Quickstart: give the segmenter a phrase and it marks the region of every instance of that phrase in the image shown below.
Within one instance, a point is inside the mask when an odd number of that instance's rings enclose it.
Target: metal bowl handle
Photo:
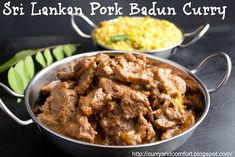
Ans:
[[[16,122],[21,125],[28,125],[33,123],[35,122],[31,119],[25,121],[20,119],[13,114],[3,102],[0,97],[0,108],[9,116]],[[24,95],[21,95],[14,92],[5,85],[1,83],[0,82],[0,87],[2,87],[4,89],[10,94],[15,97],[20,98],[24,98]]]
[[[232,67],[231,59],[230,58],[226,53],[222,52],[218,53],[216,53],[209,56],[202,61],[195,69],[191,70],[191,72],[195,74],[199,72],[208,62],[209,61],[213,58],[220,57],[225,59],[226,65],[226,72],[224,76],[217,86],[214,88],[207,90],[210,92],[208,93],[213,93],[220,89],[227,81],[231,73]]]
[[[204,36],[204,35],[208,30],[210,26],[210,24],[208,23],[204,24],[206,25],[202,25],[194,31],[193,32],[187,33],[184,34],[184,38],[195,36],[193,39],[186,43],[183,43],[178,46],[184,48],[187,47],[188,47],[194,44],[195,43]]]
[[[87,22],[90,26],[94,28],[97,27],[96,24],[93,23],[88,17],[83,14],[74,14],[76,15],[72,15],[71,18],[71,22],[72,26],[77,33],[81,36],[85,38],[90,38],[93,36],[83,33],[77,25],[75,21],[75,16],[79,16],[80,17]]]

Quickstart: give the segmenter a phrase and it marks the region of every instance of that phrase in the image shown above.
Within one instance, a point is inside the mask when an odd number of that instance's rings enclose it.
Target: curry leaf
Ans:
[[[24,50],[19,52],[14,56],[14,57],[2,65],[0,67],[0,73],[1,73],[17,63],[21,60],[25,59],[25,57],[26,57],[33,54],[34,52],[34,50]]]
[[[23,81],[21,77],[15,70],[12,66],[8,72],[8,81],[11,88],[16,92],[20,94],[23,94],[24,92],[24,88]]]
[[[63,46],[59,46],[53,49],[53,54],[55,57],[57,61],[58,61],[64,58]]]
[[[52,52],[56,59],[56,60],[60,60],[64,58],[66,54],[66,56],[70,56],[75,53],[78,46],[81,46],[78,44],[68,44],[64,45],[59,45],[51,46],[44,48],[33,50],[24,50],[19,52],[12,58],[11,59],[0,66],[0,73],[1,73],[6,70],[9,69],[8,74],[8,81],[11,88],[16,92],[20,94],[23,94],[30,80],[33,78],[35,71],[34,61],[32,57],[33,55],[37,55],[35,57],[36,60],[43,68],[53,63],[53,57],[51,53],[52,50]]]
[[[53,58],[51,54],[50,49],[46,49],[44,52],[44,55],[46,59],[47,65],[47,66],[53,63]]]
[[[76,52],[76,46],[75,46],[72,44],[68,44],[66,45],[65,45],[63,49],[64,49],[64,53],[65,53],[67,57],[68,55],[68,57],[73,55],[74,52]]]
[[[35,71],[34,63],[32,57],[31,56],[27,56],[24,61],[24,67],[25,71],[28,75],[30,79],[32,79],[34,75]]]
[[[30,80],[30,77],[26,71],[24,67],[26,66],[24,66],[24,62],[22,59],[20,62],[16,64],[14,70],[15,68],[15,71],[19,74],[23,81],[23,88],[25,89],[27,86]]]
[[[36,60],[44,69],[46,66],[47,65],[45,60],[41,52],[38,52],[35,57]]]

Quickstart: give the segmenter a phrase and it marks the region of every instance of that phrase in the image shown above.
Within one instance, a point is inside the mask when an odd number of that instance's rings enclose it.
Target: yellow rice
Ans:
[[[111,22],[105,21],[102,22],[99,27],[95,30],[94,35],[95,38],[98,43],[107,47],[118,50],[125,50],[129,51],[134,50],[140,51],[149,50],[157,50],[170,47],[177,44],[181,41],[183,36],[181,30],[172,23],[166,20],[155,19],[147,16],[142,18],[130,17],[126,16],[124,17],[120,17],[115,21]],[[115,42],[111,40],[111,37],[117,35],[127,35],[129,39],[121,41],[117,41]]]

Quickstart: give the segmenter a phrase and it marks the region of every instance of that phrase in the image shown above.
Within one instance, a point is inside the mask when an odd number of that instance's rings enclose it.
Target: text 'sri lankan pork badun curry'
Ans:
[[[71,65],[70,70],[57,72],[58,81],[54,81],[50,83],[42,88],[42,93],[45,98],[41,106],[34,109],[39,120],[50,129],[62,135],[86,142],[107,145],[135,145],[153,142],[170,138],[190,128],[196,121],[204,105],[200,89],[192,79],[183,75],[176,69],[153,61],[142,56],[135,56],[129,53],[121,55],[110,56],[106,54],[100,54],[96,56],[86,57]]]

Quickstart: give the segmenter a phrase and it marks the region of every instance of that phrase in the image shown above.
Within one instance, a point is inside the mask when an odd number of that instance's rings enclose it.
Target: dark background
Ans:
[[[84,39],[77,35],[71,27],[69,16],[39,16],[35,17],[27,16],[4,16],[1,11],[5,0],[1,0],[0,5],[0,65],[5,61],[12,57],[17,51],[32,48],[39,48],[51,45],[72,42],[78,42],[82,44],[77,53],[99,50],[93,44],[90,39]],[[235,1],[231,0],[191,0],[193,6],[220,6],[227,5],[226,20],[221,20],[221,16],[187,16],[183,14],[182,9],[183,4],[190,1],[180,0],[157,0],[159,6],[171,6],[176,8],[177,16],[155,16],[158,18],[164,18],[174,22],[187,31],[191,31],[201,24],[209,22],[211,25],[210,29],[202,39],[196,44],[191,47],[183,49],[179,49],[170,59],[190,69],[192,69],[207,56],[214,53],[223,51],[230,55],[234,70],[235,50],[235,22],[234,18],[235,12]],[[190,139],[181,147],[175,151],[226,152],[232,152],[235,157],[235,89],[235,73],[233,69],[230,79],[227,84],[219,91],[211,95],[211,105],[210,110],[207,116],[197,129]],[[47,139],[43,138],[35,125],[25,126],[21,126],[16,123],[0,110],[0,157],[31,156],[37,157],[58,156],[68,156],[52,144]],[[223,60],[214,60],[198,75],[209,88],[215,86],[221,78],[225,70]],[[112,18],[112,16],[90,16],[90,10],[89,1],[83,0],[33,0],[38,1],[38,5],[49,6],[55,5],[60,1],[66,6],[79,6],[83,8],[84,13],[97,23],[101,20]],[[0,97],[15,115],[25,120],[30,118],[24,106],[24,103],[17,104],[16,99],[8,95],[4,90],[0,89]],[[143,5],[150,6],[152,1],[142,0],[135,1],[123,0],[118,1],[110,0],[98,1],[103,5],[110,5],[117,1],[121,6],[125,6],[130,2],[138,2],[140,6]],[[29,7],[30,1],[11,0],[12,4],[24,3],[25,12]],[[77,21],[84,31],[89,32],[90,28],[80,20]],[[0,74],[0,81],[7,84],[6,76],[7,72]]]
[[[38,2],[37,6],[40,8],[43,6],[57,6],[57,3],[60,2],[65,6],[73,6],[82,7],[84,14],[91,18],[95,23],[99,23],[102,20],[112,18],[117,16],[98,15],[94,16],[90,16],[90,1],[86,0],[11,0],[11,5],[15,5],[17,6],[21,3],[23,3],[24,9],[26,15],[22,16],[5,16],[2,12],[4,4],[7,0],[1,0],[0,5],[0,37],[14,37],[37,36],[52,36],[56,35],[71,36],[76,36],[75,32],[71,29],[70,20],[70,16],[30,16],[31,10],[31,6],[30,2],[34,1]],[[192,4],[192,7],[203,6],[228,6],[226,10],[226,17],[223,21],[219,15],[215,16],[187,16],[183,13],[182,9],[184,4],[191,1],[187,0],[157,0],[157,6],[161,7],[166,6],[175,7],[177,14],[176,16],[154,16],[157,18],[164,18],[176,23],[183,28],[194,27],[198,26],[200,24],[208,22],[212,24],[212,26],[228,24],[235,24],[234,12],[235,4],[235,0],[191,0]],[[117,2],[123,7],[124,15],[128,15],[130,6],[128,6],[130,2],[135,2],[139,4],[139,6],[147,6],[148,8],[152,6],[152,0],[93,0],[99,2],[103,6],[113,5],[113,3]],[[82,22],[79,24],[85,32],[89,32],[89,27]]]

